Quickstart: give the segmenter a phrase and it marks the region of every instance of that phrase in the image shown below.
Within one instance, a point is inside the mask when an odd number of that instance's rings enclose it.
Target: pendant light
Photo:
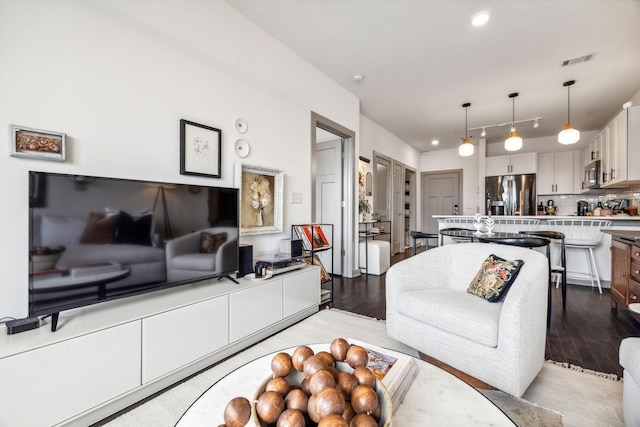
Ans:
[[[573,80],[563,83],[563,86],[567,87],[568,97],[568,119],[565,125],[563,130],[558,134],[558,142],[565,145],[573,144],[577,142],[580,138],[580,132],[571,125],[570,120],[570,86],[576,82]]]
[[[472,104],[468,103],[464,103],[462,106],[465,110],[465,137],[462,141],[462,143],[459,147],[459,155],[465,157],[473,155],[474,151],[474,147],[470,140],[468,136],[467,123],[467,115],[468,107]]]
[[[512,100],[512,125],[510,131],[509,137],[505,141],[505,149],[508,151],[516,151],[522,148],[523,143],[521,138],[515,128],[515,98],[520,94],[516,93],[512,93],[508,95]]]

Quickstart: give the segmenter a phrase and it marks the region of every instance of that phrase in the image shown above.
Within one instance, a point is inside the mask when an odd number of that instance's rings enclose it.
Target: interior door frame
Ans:
[[[342,138],[342,150],[343,154],[342,165],[342,180],[343,184],[342,193],[342,228],[343,232],[341,236],[334,236],[334,239],[340,239],[342,246],[342,252],[341,256],[342,262],[341,270],[343,277],[356,277],[359,273],[359,269],[356,263],[357,233],[357,223],[356,208],[357,188],[356,178],[358,167],[356,163],[355,147],[356,133],[349,129],[321,115],[311,111],[311,147],[311,163],[310,167],[311,175],[311,219],[316,222],[316,127],[332,133]]]

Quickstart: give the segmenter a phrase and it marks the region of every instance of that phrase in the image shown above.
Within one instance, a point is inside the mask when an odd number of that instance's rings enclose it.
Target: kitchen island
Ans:
[[[632,231],[640,231],[640,216],[619,215],[605,216],[573,216],[551,215],[541,215],[537,216],[493,216],[495,221],[520,219],[525,220],[538,220],[537,230],[552,230],[546,222],[550,220],[611,221],[610,229]],[[611,234],[605,233],[599,246],[593,250],[599,277],[603,287],[609,288],[611,280]],[[588,260],[583,251],[567,249],[567,276],[571,283],[591,286],[590,281],[585,278],[584,272],[589,271]],[[434,215],[433,217],[438,220],[438,229],[453,227],[444,220],[449,218],[461,223],[454,226],[472,229],[473,229],[473,216]],[[558,257],[558,249],[552,244],[552,263]],[[522,231],[531,231],[533,227],[522,225]],[[495,231],[501,231],[498,224]],[[486,214],[483,218],[487,218]],[[467,225],[463,225],[466,221]]]

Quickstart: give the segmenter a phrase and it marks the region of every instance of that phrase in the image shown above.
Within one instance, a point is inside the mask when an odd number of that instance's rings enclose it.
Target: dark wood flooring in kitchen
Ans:
[[[560,289],[553,289],[552,298],[553,304],[551,326],[547,333],[546,358],[559,362],[565,362],[596,371],[615,374],[621,376],[623,371],[618,362],[618,353],[620,342],[623,338],[630,336],[640,336],[640,323],[632,318],[630,314],[622,309],[614,310],[610,309],[610,294],[608,289],[603,289],[602,296],[592,287],[568,284],[567,293],[567,310],[563,314],[561,303],[562,299]],[[344,310],[384,320],[386,316],[385,289],[385,276],[363,275],[354,279],[335,277],[333,307]],[[412,251],[408,250],[403,253],[396,255],[392,258],[392,264],[412,255]]]

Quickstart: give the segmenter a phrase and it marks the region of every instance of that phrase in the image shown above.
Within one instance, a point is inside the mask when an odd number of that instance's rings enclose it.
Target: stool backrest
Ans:
[[[610,227],[612,221],[600,220],[564,220],[547,220],[548,228],[552,230],[561,232],[565,235],[565,239],[568,241],[578,240],[598,242],[602,239],[603,234],[602,229],[606,229]]]
[[[494,217],[494,221],[495,225],[494,231],[503,232],[517,233],[521,230],[525,229],[536,230],[540,220],[534,219],[505,218],[505,219]]]

